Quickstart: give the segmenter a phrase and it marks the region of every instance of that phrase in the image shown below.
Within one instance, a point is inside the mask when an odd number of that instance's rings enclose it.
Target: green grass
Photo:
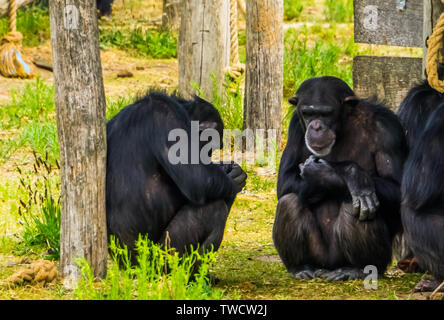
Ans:
[[[30,147],[32,151],[36,153],[42,157],[47,157],[50,163],[55,163],[59,157],[59,148],[56,123],[52,122],[46,122],[42,123],[31,121],[25,128],[20,136],[18,140],[17,148],[24,147]]]
[[[300,16],[304,8],[303,4],[303,0],[284,0],[284,18],[286,21],[297,20]]]
[[[327,21],[332,22],[344,23],[348,23],[353,21],[353,0],[325,0],[326,7],[324,8],[324,12]]]
[[[126,50],[135,54],[136,55],[145,56],[153,58],[161,58],[165,59],[177,57],[177,35],[168,31],[153,30],[149,29],[144,31],[140,28],[136,28],[134,29],[117,30],[115,29],[103,29],[100,33],[100,44],[102,49],[106,49],[110,47]]]
[[[310,28],[305,26],[300,29],[289,29],[285,35],[284,72],[284,96],[288,97],[294,94],[296,90],[303,81],[312,77],[325,76],[335,76],[342,79],[352,87],[352,61],[350,58],[356,54],[357,48],[352,39],[354,38],[336,39],[334,28],[326,30],[317,25]]]
[[[20,8],[17,12],[17,30],[23,34],[23,38],[22,45],[28,47],[34,47],[39,45],[50,39],[49,9],[39,5],[31,5],[31,6]],[[0,18],[0,40],[8,31],[9,22],[7,17]]]
[[[20,240],[16,245],[16,254],[23,254],[33,252],[41,252],[45,251],[45,258],[50,259],[59,259],[60,253],[60,225],[61,213],[59,191],[60,186],[58,172],[47,160],[35,155],[34,172],[26,174],[23,169],[17,168],[20,175],[20,198],[18,202],[19,205],[17,213],[22,221],[23,227],[20,232]]]
[[[136,244],[138,266],[131,266],[128,250],[118,245],[115,240],[111,239],[110,247],[112,262],[108,270],[106,278],[97,284],[91,269],[85,259],[78,260],[83,277],[74,292],[74,298],[81,300],[209,300],[222,299],[223,291],[219,289],[213,289],[209,283],[208,273],[210,266],[215,260],[215,254],[211,251],[201,255],[195,249],[180,258],[177,252],[162,249],[160,245],[154,244],[145,237],[140,237]],[[196,260],[200,263],[198,272],[192,276]]]
[[[5,105],[0,108],[0,129],[16,129],[24,127],[31,121],[46,122],[54,120],[55,103],[54,102],[54,89],[52,85],[46,83],[38,77],[34,82],[28,83],[22,90],[11,89],[11,102]]]

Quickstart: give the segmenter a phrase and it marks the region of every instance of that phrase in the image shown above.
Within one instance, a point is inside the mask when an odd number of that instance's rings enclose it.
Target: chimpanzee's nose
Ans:
[[[322,122],[319,120],[313,120],[312,123],[312,129],[316,131],[320,131],[322,128]]]

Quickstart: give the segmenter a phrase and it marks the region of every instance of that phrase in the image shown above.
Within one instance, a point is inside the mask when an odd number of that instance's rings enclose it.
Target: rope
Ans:
[[[9,0],[9,31],[12,32],[16,32],[16,17],[17,9],[16,0]]]
[[[16,28],[17,10],[17,5],[16,0],[9,0],[8,12],[9,14],[9,31],[0,42],[0,74],[6,77],[32,78],[35,74],[33,65],[22,56],[19,49],[21,46],[23,36],[19,31],[18,33]]]
[[[238,78],[243,74],[245,70],[245,66],[240,63],[239,56],[238,30],[238,5],[240,4],[240,0],[230,0],[230,49],[231,65],[228,69],[227,72],[231,78]]]
[[[426,59],[426,67],[427,79],[430,86],[439,92],[444,93],[444,81],[439,80],[438,73],[437,63],[439,62],[439,52],[443,45],[442,41],[444,32],[444,12],[439,18],[436,25],[433,30],[432,34],[429,38],[427,42],[428,47],[428,51]],[[444,0],[440,1],[444,4]]]
[[[231,32],[230,36],[231,48],[230,46],[231,61],[233,65],[239,64],[239,56],[238,35],[238,28],[237,24],[238,12],[238,7],[237,0],[231,0],[230,3],[230,32]]]
[[[245,5],[242,0],[237,0],[239,11],[244,15],[242,16],[246,17],[246,10]]]

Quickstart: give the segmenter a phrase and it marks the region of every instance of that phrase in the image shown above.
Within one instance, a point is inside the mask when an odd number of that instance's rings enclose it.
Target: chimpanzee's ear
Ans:
[[[204,121],[199,123],[199,131],[203,131],[207,129],[216,129],[217,125],[217,123],[216,122]]]
[[[288,102],[293,105],[296,106],[298,103],[298,99],[296,96],[294,97],[289,98]]]
[[[343,101],[343,104],[346,104],[354,106],[361,100],[356,96],[350,96],[346,97]]]

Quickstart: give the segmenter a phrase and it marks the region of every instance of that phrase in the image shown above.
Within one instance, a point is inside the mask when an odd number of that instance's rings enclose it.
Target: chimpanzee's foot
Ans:
[[[314,273],[314,277],[319,278],[326,279],[328,276],[332,271],[327,269],[317,269]]]
[[[414,273],[423,272],[417,261],[415,257],[411,257],[413,258],[406,258],[402,260],[399,261],[397,265],[398,265],[399,269],[406,273]]]
[[[365,277],[363,270],[356,268],[339,268],[328,273],[326,277],[325,278],[329,281],[342,281],[360,279],[364,279]]]
[[[431,280],[423,279],[414,287],[413,291],[416,292],[432,292],[442,283],[439,281],[435,280]],[[444,292],[444,287],[440,289],[439,292]]]
[[[293,269],[289,271],[294,278],[298,280],[310,280],[314,278],[315,277],[314,275],[315,271],[311,266],[307,265],[303,265]]]

